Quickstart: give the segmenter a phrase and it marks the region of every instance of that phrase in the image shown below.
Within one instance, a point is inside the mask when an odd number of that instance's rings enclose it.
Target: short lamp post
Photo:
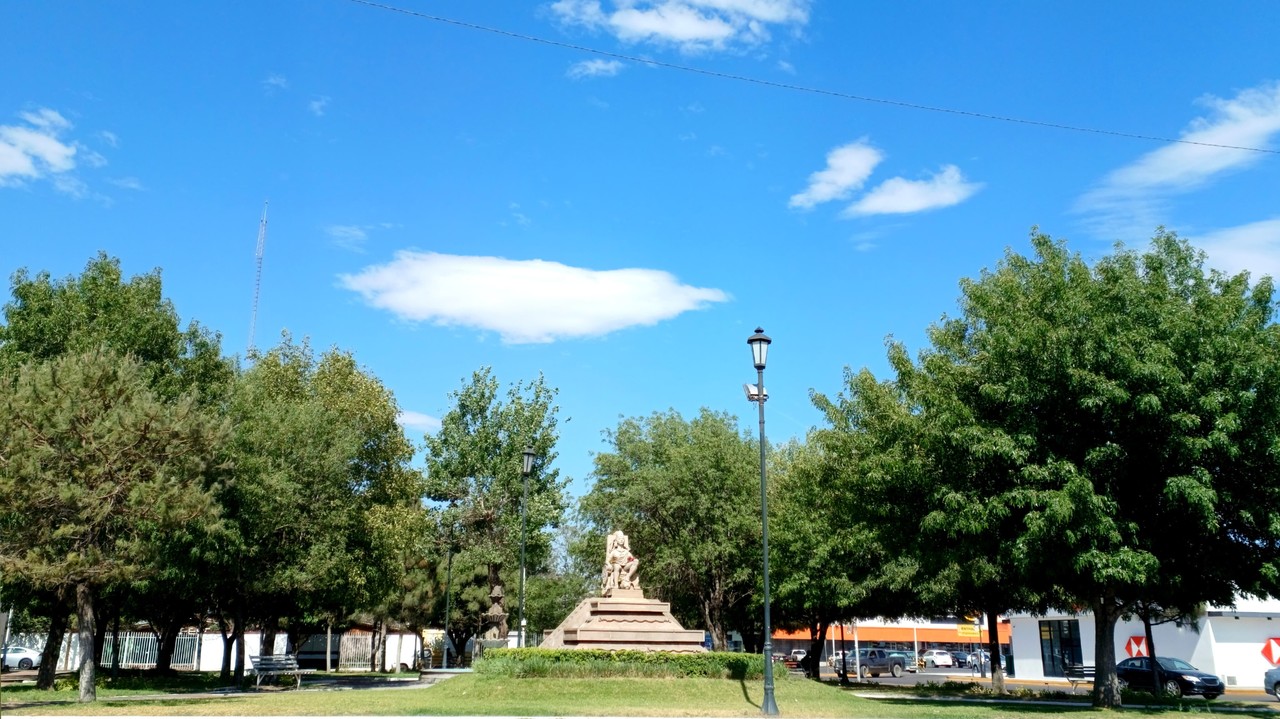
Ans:
[[[748,399],[757,403],[759,415],[760,475],[762,524],[764,628],[764,691],[761,708],[763,715],[774,716],[780,714],[775,699],[774,685],[770,609],[770,597],[766,463],[766,446],[764,404],[767,399],[763,377],[770,340],[759,326],[747,340],[752,352],[753,363],[758,375],[754,396],[748,388]]]
[[[526,555],[527,526],[528,479],[532,469],[535,457],[533,446],[526,446],[522,453],[522,473],[523,495],[521,505],[521,539],[520,570],[519,607],[519,624],[518,647],[524,647],[526,626],[525,611]]]

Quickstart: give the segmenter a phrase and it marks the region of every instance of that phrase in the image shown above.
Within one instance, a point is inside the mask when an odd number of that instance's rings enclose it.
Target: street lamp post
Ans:
[[[523,494],[521,505],[521,522],[522,526],[521,539],[520,570],[519,623],[518,647],[523,647],[525,642],[526,623],[524,610],[525,602],[526,559],[527,523],[528,481],[535,457],[533,446],[526,446],[522,453],[522,472]]]
[[[763,334],[762,328],[757,327],[754,334],[746,340],[752,350],[753,363],[758,375],[754,402],[758,405],[759,420],[760,472],[762,524],[764,625],[764,693],[761,707],[763,715],[774,716],[779,714],[774,693],[774,686],[770,610],[770,597],[767,496],[766,473],[766,449],[764,403],[767,399],[763,378],[770,338]],[[748,399],[752,398],[749,390]]]

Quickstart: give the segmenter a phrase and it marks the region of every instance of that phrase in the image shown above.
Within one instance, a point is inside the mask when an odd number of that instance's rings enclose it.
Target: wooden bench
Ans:
[[[301,678],[303,674],[312,674],[316,670],[299,668],[295,655],[263,655],[250,657],[256,680],[255,687],[260,687],[263,677],[290,675],[296,677],[297,687],[301,688]]]
[[[1095,676],[1095,666],[1069,664],[1064,667],[1065,678],[1070,682],[1073,692],[1078,684],[1093,684]]]

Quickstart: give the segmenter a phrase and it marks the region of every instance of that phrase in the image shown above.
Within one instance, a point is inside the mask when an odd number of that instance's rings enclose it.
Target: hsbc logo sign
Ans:
[[[1129,657],[1147,657],[1149,654],[1145,636],[1130,636],[1125,644],[1125,651]],[[1276,648],[1280,651],[1280,645]]]
[[[1262,654],[1267,661],[1273,665],[1280,664],[1280,638],[1273,637],[1266,640],[1262,649]]]

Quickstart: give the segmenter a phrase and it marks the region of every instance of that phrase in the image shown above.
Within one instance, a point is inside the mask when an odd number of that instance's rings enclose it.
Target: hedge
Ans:
[[[643,676],[648,677],[698,677],[744,679],[763,678],[764,664],[763,655],[725,652],[683,653],[659,651],[580,649],[550,649],[528,647],[524,648],[496,648],[486,650],[474,667],[477,673],[496,676],[527,677]]]

